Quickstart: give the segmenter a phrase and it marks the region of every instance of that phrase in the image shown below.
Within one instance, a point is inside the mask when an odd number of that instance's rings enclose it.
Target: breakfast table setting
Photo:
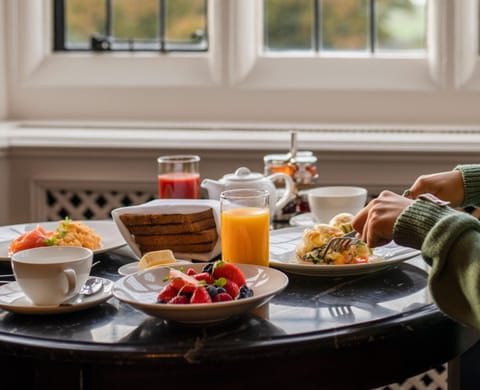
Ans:
[[[314,215],[317,209],[294,213],[285,221],[275,221],[274,217],[292,201],[292,182],[288,178],[282,193],[274,194],[273,181],[244,167],[220,180],[198,181],[198,159],[181,156],[182,174],[194,174],[195,180],[182,178],[180,188],[175,188],[171,176],[165,184],[160,179],[167,169],[163,165],[159,174],[159,198],[144,204],[115,208],[110,220],[58,221],[37,221],[0,227],[0,363],[9,370],[3,381],[13,386],[61,388],[115,389],[150,388],[152,383],[183,388],[212,386],[205,378],[214,378],[215,384],[234,388],[298,385],[299,381],[307,388],[372,388],[400,381],[456,358],[477,341],[478,336],[441,313],[433,302],[427,286],[428,267],[418,251],[391,243],[374,249],[365,258],[356,253],[353,263],[306,261],[312,253],[310,234],[325,233],[313,227],[321,224],[326,230],[338,232],[339,227],[320,222]],[[336,186],[325,191],[317,188],[308,195],[309,203],[328,210],[334,215],[352,213],[367,202],[366,192],[351,186]],[[59,245],[74,227],[98,238],[99,246],[91,248]],[[13,252],[13,246],[34,233],[48,238],[50,245]],[[336,207],[319,200],[322,196],[338,198],[338,191],[347,191],[343,198],[354,197]],[[208,188],[210,197],[202,200],[190,185]],[[176,162],[163,158],[161,163],[172,169]],[[67,287],[50,292],[56,284]]]

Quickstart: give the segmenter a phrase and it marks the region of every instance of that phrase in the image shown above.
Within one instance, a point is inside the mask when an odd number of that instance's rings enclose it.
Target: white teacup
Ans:
[[[333,217],[341,213],[349,213],[354,215],[365,206],[367,198],[367,190],[361,187],[343,186],[327,186],[323,187],[318,187],[308,191],[308,201],[310,209],[317,223],[329,223]]]
[[[31,249],[18,252],[12,255],[12,268],[17,282],[25,294],[35,305],[50,306],[58,305],[67,299],[77,294],[84,283],[88,279],[92,265],[93,253],[90,249],[80,247],[58,246],[51,246]]]

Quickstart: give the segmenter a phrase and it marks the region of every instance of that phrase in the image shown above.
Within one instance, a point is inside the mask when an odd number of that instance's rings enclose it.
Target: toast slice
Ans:
[[[157,225],[180,224],[189,224],[206,219],[214,220],[213,210],[210,208],[200,212],[184,214],[177,213],[173,214],[121,214],[119,217],[126,227],[141,225]]]
[[[164,235],[144,235],[134,236],[135,241],[140,245],[156,246],[173,245],[184,245],[214,242],[217,240],[218,236],[216,228],[212,228],[201,232],[193,233],[172,234]],[[157,249],[163,249],[162,247]]]
[[[127,226],[130,233],[136,236],[161,235],[173,235],[183,233],[193,233],[205,231],[212,228],[215,228],[216,226],[215,220],[212,218],[209,218],[184,224],[177,223],[173,224],[145,225],[141,225]]]

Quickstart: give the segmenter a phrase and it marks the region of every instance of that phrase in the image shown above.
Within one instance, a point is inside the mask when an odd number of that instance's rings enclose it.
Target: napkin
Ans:
[[[121,214],[187,214],[199,212],[211,208],[213,211],[218,237],[215,247],[210,252],[196,253],[189,253],[175,252],[176,259],[190,260],[209,261],[220,255],[221,251],[220,222],[220,206],[218,200],[196,199],[157,199],[140,205],[124,207],[115,209],[111,212],[113,219],[123,237],[139,260],[142,255],[140,250],[134,239],[120,218]]]

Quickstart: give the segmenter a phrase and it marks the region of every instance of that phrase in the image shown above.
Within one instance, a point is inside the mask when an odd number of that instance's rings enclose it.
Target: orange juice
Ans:
[[[255,207],[245,207],[226,210],[222,211],[221,216],[222,259],[230,262],[254,264],[264,266],[269,266],[269,225],[270,221],[268,209]]]

